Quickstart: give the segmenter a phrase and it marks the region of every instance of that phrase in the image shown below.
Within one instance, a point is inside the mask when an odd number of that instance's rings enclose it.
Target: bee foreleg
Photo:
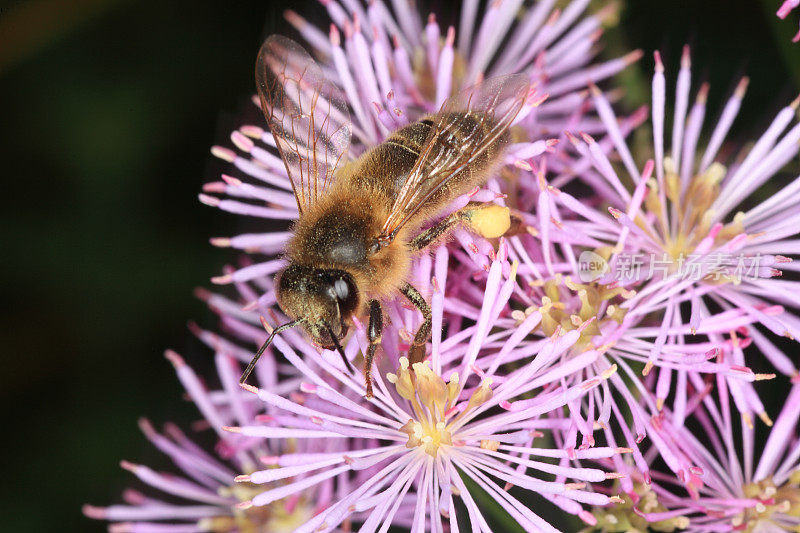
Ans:
[[[369,344],[365,360],[364,377],[365,375],[366,398],[372,398],[373,394],[371,374],[371,370],[375,353],[377,348],[381,341],[382,329],[383,322],[382,315],[382,310],[379,301],[375,300],[371,300],[369,304],[370,308],[368,330],[368,338]]]
[[[400,290],[416,308],[419,309],[423,316],[423,322],[416,332],[412,345],[409,349],[408,356],[410,364],[424,361],[426,353],[425,347],[431,333],[432,321],[432,315],[430,307],[420,293],[412,286],[406,283]]]

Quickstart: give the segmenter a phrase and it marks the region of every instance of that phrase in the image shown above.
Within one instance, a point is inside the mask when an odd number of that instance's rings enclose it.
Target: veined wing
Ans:
[[[527,75],[517,74],[488,79],[467,89],[455,97],[445,102],[435,120],[418,158],[396,200],[388,217],[383,226],[378,242],[389,242],[394,239],[398,231],[434,194],[471,165],[487,155],[487,151],[496,147],[498,142],[508,130],[527,100],[530,86]],[[468,121],[463,120],[465,114],[469,117]]]
[[[256,85],[264,113],[290,178],[300,214],[309,208],[325,191],[330,184],[337,169],[344,163],[350,145],[351,127],[347,105],[339,90],[326,79],[321,69],[314,60],[299,44],[283,36],[273,35],[265,40],[259,52],[256,67]]]

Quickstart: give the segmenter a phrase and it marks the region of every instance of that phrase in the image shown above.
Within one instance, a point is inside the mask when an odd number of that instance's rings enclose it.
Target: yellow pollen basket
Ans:
[[[453,445],[453,425],[469,411],[488,401],[492,396],[491,379],[485,379],[469,399],[465,408],[459,412],[455,408],[460,391],[458,372],[453,372],[447,382],[430,368],[428,360],[410,366],[407,357],[401,357],[399,361],[400,365],[396,374],[388,373],[387,380],[394,385],[399,395],[410,402],[415,417],[398,429],[408,435],[407,448],[423,447],[424,452],[435,458],[441,447]]]
[[[506,207],[495,205],[490,205],[470,210],[465,219],[469,227],[476,233],[485,238],[498,238],[506,233],[510,227],[511,223],[510,216],[510,210]]]

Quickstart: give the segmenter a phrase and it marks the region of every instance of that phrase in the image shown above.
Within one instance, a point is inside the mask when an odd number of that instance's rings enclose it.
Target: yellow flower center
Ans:
[[[634,295],[634,291],[595,282],[577,283],[571,277],[558,274],[553,278],[545,281],[535,280],[529,285],[543,287],[542,306],[515,312],[515,318],[523,320],[524,316],[536,310],[540,311],[542,315],[541,327],[544,334],[551,337],[560,326],[562,331],[570,331],[583,326],[585,322],[594,317],[594,321],[584,328],[576,345],[581,351],[590,343],[592,338],[601,333],[601,326],[608,321],[621,323],[627,311],[619,305]]]
[[[677,268],[679,261],[684,260],[695,251],[700,242],[708,236],[711,229],[714,212],[711,207],[718,197],[720,190],[719,184],[727,173],[726,167],[718,163],[713,163],[703,172],[694,176],[683,189],[681,179],[670,157],[664,159],[665,178],[665,196],[667,205],[662,204],[656,179],[652,178],[647,183],[649,190],[644,203],[645,211],[655,219],[656,235],[640,217],[636,219],[637,225],[659,243],[664,251],[673,261],[673,267]],[[724,226],[715,237],[714,245],[718,246],[729,241],[735,236],[744,232],[743,222],[744,214],[740,212],[734,216],[733,221]]]
[[[401,357],[399,361],[400,365],[396,374],[387,374],[388,381],[394,385],[399,395],[410,402],[415,417],[398,429],[408,435],[407,448],[422,447],[431,457],[436,457],[440,447],[454,445],[453,435],[455,425],[465,414],[492,398],[491,379],[485,379],[469,399],[465,408],[459,412],[454,408],[460,392],[458,373],[454,372],[447,383],[430,368],[427,361],[410,365],[407,358]]]
[[[794,517],[800,517],[800,470],[796,470],[789,478],[785,484],[777,487],[771,477],[756,483],[750,483],[744,487],[744,493],[746,497],[758,500],[756,505],[745,510],[732,518],[732,525],[739,530],[749,533],[756,530],[759,523],[770,522],[773,514],[778,513]],[[789,530],[798,531],[797,529]]]
[[[641,497],[635,506],[631,497],[625,493],[620,495],[622,502],[610,507],[598,507],[594,509],[593,513],[598,522],[594,530],[606,533],[643,533],[649,531],[670,533],[688,528],[690,523],[688,517],[682,516],[656,522],[649,522],[642,516],[635,512],[634,507],[644,514],[664,512],[668,509],[659,503],[656,493],[643,483],[637,483],[634,487],[635,492]]]
[[[291,508],[287,507],[287,499],[280,500],[265,506],[250,506],[246,508],[232,507],[233,516],[219,516],[200,519],[197,526],[200,530],[216,533],[238,532],[243,533],[257,533],[266,531],[280,533],[290,533],[315,516],[312,506],[302,498],[293,504]],[[269,489],[274,488],[274,484],[263,485],[246,482],[239,482],[232,486],[223,488],[218,491],[222,496],[233,496],[240,502],[250,501],[257,495]]]

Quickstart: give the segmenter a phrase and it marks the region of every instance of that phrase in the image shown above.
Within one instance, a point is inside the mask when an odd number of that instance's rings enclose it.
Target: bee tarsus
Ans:
[[[430,307],[422,295],[411,285],[406,283],[400,290],[405,297],[423,314],[423,322],[417,330],[414,337],[412,344],[409,349],[408,355],[409,363],[413,365],[414,363],[421,362],[425,359],[426,353],[425,347],[431,332],[432,322],[432,315]]]
[[[369,322],[367,331],[369,344],[364,364],[364,371],[366,391],[365,398],[373,398],[373,392],[371,374],[371,370],[374,357],[377,347],[381,343],[383,321],[381,305],[379,301],[372,299],[369,304]]]

